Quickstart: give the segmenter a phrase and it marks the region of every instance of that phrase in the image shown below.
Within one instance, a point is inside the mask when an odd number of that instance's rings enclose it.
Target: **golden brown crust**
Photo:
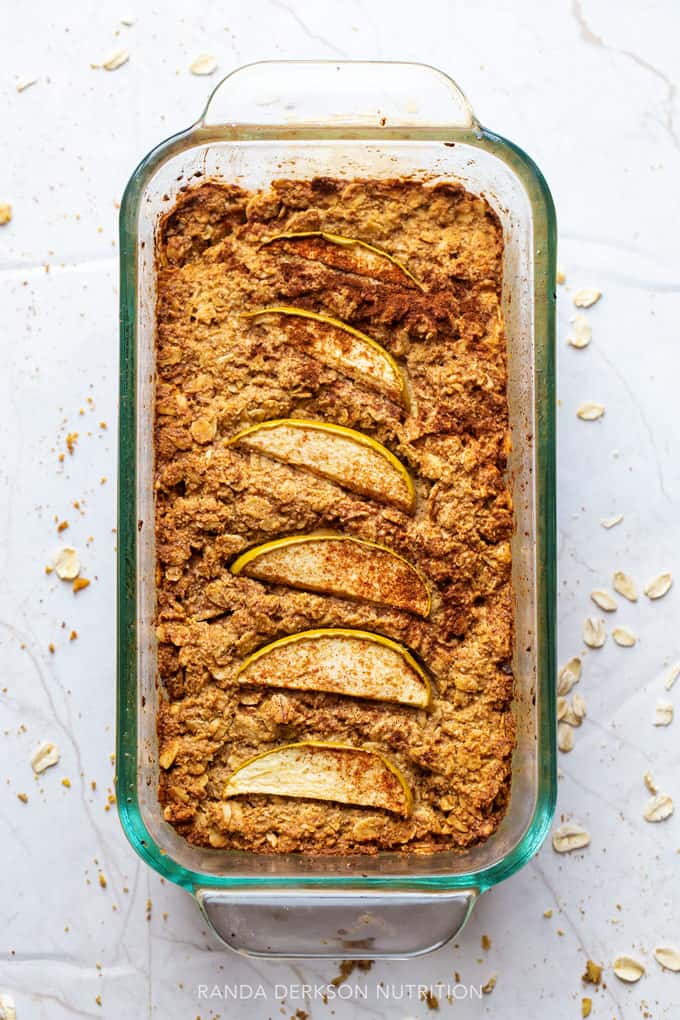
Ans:
[[[514,733],[511,668],[513,615],[510,579],[511,502],[505,476],[508,427],[505,342],[500,312],[502,229],[489,204],[455,184],[428,185],[409,181],[345,181],[320,178],[309,181],[276,180],[268,190],[254,193],[212,181],[186,192],[160,224],[158,246],[156,457],[159,670],[163,693],[158,722],[161,764],[160,797],[166,818],[193,844],[264,852],[349,853],[395,849],[414,852],[464,848],[488,837],[498,826],[507,804]],[[240,662],[256,648],[288,634],[319,627],[349,627],[377,632],[405,644],[425,663],[435,676],[431,711],[302,690],[275,690],[243,686],[235,679]],[[406,611],[288,588],[229,573],[229,564],[248,547],[283,536],[327,528],[389,547],[413,563],[432,587],[433,607],[427,620]],[[415,794],[414,810],[408,819],[370,808],[257,794],[222,800],[226,779],[244,759],[279,745],[304,740],[329,740],[378,750],[397,766]],[[406,465],[415,481],[417,501],[413,515],[252,451],[226,444],[237,432],[258,421],[294,416],[346,425],[380,441]],[[375,339],[398,361],[409,382],[409,409],[309,351],[310,321],[292,317],[242,318],[240,312],[272,304],[294,305],[341,319]],[[363,239],[403,261],[424,291],[391,262],[316,237],[270,241],[279,232],[324,231]]]

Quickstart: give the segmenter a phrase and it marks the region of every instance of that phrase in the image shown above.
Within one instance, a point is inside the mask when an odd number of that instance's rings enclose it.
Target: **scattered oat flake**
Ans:
[[[575,684],[580,681],[582,670],[581,658],[574,657],[561,668],[558,675],[558,682],[557,689],[558,695],[567,695]]]
[[[28,795],[23,792],[19,792],[21,793],[17,793],[17,797],[22,803],[27,804],[29,800]]]
[[[568,343],[573,347],[577,349],[582,349],[588,346],[592,338],[592,328],[585,316],[578,314],[571,319],[572,329],[567,338]]]
[[[583,997],[581,1001],[581,1012],[582,1018],[586,1018],[590,1017],[592,1008],[592,998],[588,997]]]
[[[558,715],[558,719],[570,727],[579,727],[585,715],[585,702],[580,696],[575,695],[571,703],[566,698],[566,708]],[[576,709],[574,707],[575,703]]]
[[[577,289],[573,296],[573,302],[576,307],[583,308],[588,308],[594,305],[601,297],[601,291],[595,288],[589,287]]]
[[[61,781],[62,784],[65,788],[70,789],[71,787],[71,782],[69,778],[68,777],[64,777]]]
[[[568,822],[562,824],[554,831],[552,839],[552,844],[555,851],[561,853],[569,852],[584,848],[590,844],[590,835],[585,829],[575,823]]]
[[[486,934],[482,934],[481,939],[481,946],[484,951],[491,949],[491,941],[490,937]]]
[[[201,54],[190,64],[189,69],[192,74],[199,76],[205,76],[213,74],[217,68],[217,60],[213,55],[207,54]]]
[[[561,285],[566,282],[566,274],[562,268],[558,266],[556,272],[556,282]]]
[[[601,610],[608,612],[614,612],[617,608],[617,604],[615,600],[607,591],[600,589],[596,589],[591,592],[591,599]]]
[[[593,421],[599,419],[604,415],[605,411],[604,405],[594,402],[584,402],[578,407],[576,414],[579,419],[586,421]]]
[[[551,909],[546,909],[543,913],[543,917],[548,919],[552,918],[553,914],[553,910]]]
[[[648,596],[652,600],[660,598],[667,594],[671,587],[673,582],[672,573],[662,573],[649,582],[644,589],[644,594]]]
[[[665,681],[665,686],[666,690],[670,690],[673,686],[680,675],[680,664],[675,664],[671,669]]]
[[[79,437],[79,433],[74,431],[75,432],[69,432],[66,437],[66,443],[68,450],[69,454],[73,455],[75,447]]]
[[[482,994],[490,994],[494,989],[496,985],[497,979],[497,975],[493,974],[482,987]]]
[[[645,974],[645,968],[640,962],[629,956],[623,955],[615,959],[613,965],[614,972],[619,979],[629,983],[633,983],[639,980]]]
[[[612,637],[616,644],[622,647],[632,647],[636,644],[637,638],[628,628],[622,627],[617,627],[612,630]]]
[[[100,871],[98,875],[98,879],[99,883],[102,888],[106,888],[107,886],[107,882],[106,878],[102,872]]]
[[[69,522],[65,520],[60,522],[57,526],[57,533],[61,533],[69,527]]]
[[[9,993],[0,992],[0,1020],[16,1020],[16,1010],[15,1001]]]
[[[631,577],[622,571],[618,570],[613,574],[613,587],[615,591],[622,595],[631,602],[636,602],[638,597],[635,583]]]
[[[16,83],[16,91],[21,93],[37,83],[39,79],[36,77],[32,78],[26,77],[21,77]]]
[[[0,225],[6,225],[11,221],[12,217],[12,206],[7,203],[0,203]]]
[[[653,796],[647,803],[643,812],[643,816],[646,821],[655,823],[663,821],[670,817],[674,810],[672,798],[668,794],[658,793]]]
[[[557,737],[558,747],[561,752],[567,753],[574,749],[574,735],[573,728],[566,722],[560,722],[558,725]]]
[[[77,576],[73,582],[72,588],[74,593],[76,593],[88,587],[91,583],[89,579],[78,577]]]
[[[616,526],[621,523],[624,519],[623,515],[619,514],[606,518],[602,518],[600,521],[600,525],[606,529],[610,529]]]
[[[34,773],[39,774],[58,764],[60,757],[60,750],[56,744],[49,742],[45,742],[36,749],[31,758],[31,763]]]
[[[654,951],[654,956],[658,963],[665,969],[676,972],[680,972],[680,952],[677,948],[671,947],[657,947]]]
[[[80,571],[80,563],[77,551],[72,547],[62,547],[57,553],[54,558],[54,567],[59,578],[63,580],[72,581],[77,577]]]
[[[586,963],[586,969],[581,979],[583,982],[599,986],[601,980],[602,970],[602,966],[597,964],[589,958]]]
[[[587,617],[584,624],[583,633],[583,640],[588,647],[595,648],[600,648],[604,645],[606,638],[606,634],[604,621],[593,617]]]
[[[582,695],[575,693],[572,698],[571,708],[574,715],[578,721],[580,723],[586,715],[586,702]]]
[[[651,794],[656,794],[658,791],[653,777],[649,771],[646,771],[643,776],[643,780],[646,787]]]
[[[581,716],[576,715],[571,705],[567,705],[567,710],[561,719],[569,726],[580,726],[583,720]]]
[[[658,701],[655,708],[654,726],[667,726],[672,723],[674,715],[673,705],[671,703],[667,702]]]
[[[100,67],[107,71],[112,71],[116,70],[128,62],[129,58],[129,51],[122,49],[118,49],[113,51],[102,61],[100,65],[94,64],[90,65],[94,68]]]

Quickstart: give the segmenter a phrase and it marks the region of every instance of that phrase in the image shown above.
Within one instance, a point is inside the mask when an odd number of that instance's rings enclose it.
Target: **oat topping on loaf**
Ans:
[[[509,443],[505,341],[500,307],[503,243],[501,224],[489,204],[456,183],[320,179],[276,181],[257,193],[212,180],[184,192],[159,225],[157,244],[156,518],[160,797],[166,820],[194,845],[268,853],[332,854],[461,850],[485,839],[497,829],[507,805],[515,730],[511,709],[513,629],[510,544],[514,517],[505,469]]]

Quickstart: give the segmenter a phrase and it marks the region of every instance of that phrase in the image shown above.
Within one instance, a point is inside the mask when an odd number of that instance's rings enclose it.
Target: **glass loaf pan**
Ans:
[[[421,954],[442,945],[459,931],[480,893],[513,874],[539,849],[552,820],[556,785],[555,706],[555,484],[554,381],[555,221],[551,197],[539,170],[518,147],[480,126],[460,89],[449,77],[427,65],[383,62],[264,62],[241,67],[218,84],[198,122],[152,149],[131,177],[120,208],[121,292],[118,608],[117,795],[121,822],[131,844],[153,869],[191,892],[219,937],[234,949],[261,956],[400,957]],[[426,856],[389,853],[346,857],[250,854],[190,847],[163,819],[157,797],[155,594],[153,439],[155,307],[154,244],[157,220],[194,176],[216,177],[256,190],[278,176],[306,178],[316,175],[390,177],[405,175],[461,181],[468,190],[485,195],[501,217],[505,240],[503,299],[509,354],[509,402],[513,447],[510,466],[516,519],[513,550],[516,632],[514,655],[518,741],[514,756],[511,800],[501,827],[489,840],[462,853],[442,852]]]

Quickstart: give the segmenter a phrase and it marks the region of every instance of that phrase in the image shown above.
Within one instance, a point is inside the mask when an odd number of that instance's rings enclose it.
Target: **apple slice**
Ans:
[[[407,408],[409,403],[406,381],[396,361],[376,340],[339,319],[294,306],[272,305],[240,313],[243,318],[253,318],[268,315],[283,315],[306,319],[325,327],[319,331],[311,331],[304,336],[304,343],[314,356],[331,367],[363,382],[368,386],[381,392]]]
[[[350,428],[321,421],[298,419],[275,419],[251,426],[230,439],[228,443],[242,445],[286,463],[305,468],[318,475],[336,482],[351,490],[398,507],[408,513],[413,513],[415,501],[415,488],[406,468],[389,450],[376,440]]]
[[[258,580],[287,585],[294,588],[366,601],[405,610],[424,617],[429,615],[431,604],[429,588],[423,576],[409,561],[385,546],[332,532],[320,531],[276,539],[249,549],[235,560],[230,569],[235,576],[243,573]]]
[[[316,741],[305,741],[281,746],[248,759],[231,774],[223,793],[224,798],[245,794],[269,794],[336,802],[384,809],[405,816],[411,813],[413,798],[408,783],[400,771],[380,753],[348,745]]]
[[[241,683],[301,690],[310,690],[397,703],[420,708],[428,708],[431,698],[431,685],[426,672],[404,646],[382,635],[361,630],[326,628],[300,632],[269,643],[246,658],[239,668],[236,679]]]
[[[320,238],[330,243],[344,247],[359,247],[380,258],[387,260],[396,267],[422,291],[425,292],[425,287],[408,269],[403,263],[384,249],[359,239],[337,234],[321,231],[304,231],[302,232],[291,232],[274,235],[263,242],[260,247],[267,245],[280,240],[293,240],[301,238]]]

